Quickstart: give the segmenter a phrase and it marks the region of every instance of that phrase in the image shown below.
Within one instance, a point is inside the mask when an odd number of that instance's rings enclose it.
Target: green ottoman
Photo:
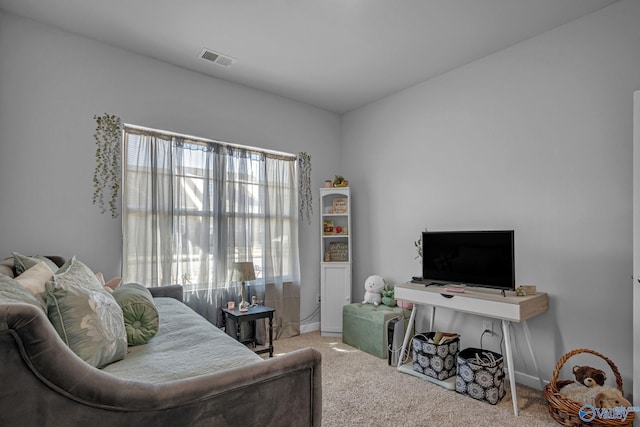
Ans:
[[[387,335],[388,323],[390,319],[403,315],[403,309],[399,307],[390,307],[383,305],[376,306],[369,304],[354,303],[343,307],[343,327],[342,340],[344,343],[381,358],[388,358],[388,346]]]

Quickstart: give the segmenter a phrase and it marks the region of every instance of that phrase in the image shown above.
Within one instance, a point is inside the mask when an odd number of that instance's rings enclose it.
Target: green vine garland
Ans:
[[[121,142],[122,126],[121,119],[114,115],[105,114],[102,116],[93,115],[97,124],[95,133],[93,135],[96,145],[96,165],[93,178],[94,191],[92,200],[94,204],[98,204],[103,215],[106,211],[105,202],[105,193],[108,193],[109,197],[108,204],[112,218],[118,218],[119,212],[117,201],[120,189],[121,169]]]
[[[419,262],[422,263],[423,261],[423,254],[422,237],[420,236],[418,240],[414,242],[414,246],[415,246],[417,253],[417,257],[416,255],[415,259],[419,259]]]
[[[298,203],[300,220],[303,220],[306,216],[308,224],[311,224],[311,217],[313,212],[312,207],[311,173],[311,158],[309,154],[305,152],[300,152],[297,157],[299,170],[298,175],[299,183],[298,188],[299,196]]]

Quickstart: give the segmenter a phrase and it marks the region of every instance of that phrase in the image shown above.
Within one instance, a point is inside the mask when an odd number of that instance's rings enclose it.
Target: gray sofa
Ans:
[[[61,339],[43,311],[32,305],[0,300],[0,425],[5,426],[201,426],[321,426],[322,397],[320,352],[306,348],[265,360],[205,320],[182,303],[182,289],[179,285],[161,288],[150,288],[158,310],[160,324],[158,334],[145,345],[129,347],[124,359],[99,369],[92,367],[74,354]]]

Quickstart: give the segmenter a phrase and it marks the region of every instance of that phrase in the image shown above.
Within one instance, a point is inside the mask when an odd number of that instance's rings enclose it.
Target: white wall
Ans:
[[[340,119],[337,115],[286,99],[184,70],[170,65],[8,14],[0,13],[0,193],[0,257],[9,256],[11,252],[57,254],[69,257],[75,255],[96,271],[101,271],[108,277],[119,275],[121,247],[120,221],[99,213],[99,209],[91,203],[95,147],[92,136],[95,128],[94,114],[110,113],[120,116],[124,122],[235,143],[294,153],[305,151],[312,156],[312,182],[316,205],[318,189],[326,177],[334,173],[332,163],[340,142]],[[316,308],[315,296],[319,291],[319,220],[316,214],[310,226],[305,221],[300,228],[302,282],[301,313],[304,318]]]
[[[528,322],[544,378],[548,381],[558,359],[572,349],[586,347],[604,353],[616,363],[630,392],[632,369],[632,316],[631,295],[632,251],[632,92],[640,87],[640,1],[622,1],[586,17],[354,111],[343,116],[343,159],[347,177],[353,181],[354,223],[354,300],[364,295],[363,282],[369,274],[380,274],[391,283],[405,282],[422,271],[413,244],[425,226],[432,230],[461,229],[516,229],[516,284],[534,284],[550,296],[550,312]],[[463,346],[478,346],[482,325],[463,315],[443,317],[435,326],[462,331]],[[517,343],[525,360],[516,359],[518,372],[535,376],[523,341]],[[484,344],[497,349],[498,343],[488,340]]]

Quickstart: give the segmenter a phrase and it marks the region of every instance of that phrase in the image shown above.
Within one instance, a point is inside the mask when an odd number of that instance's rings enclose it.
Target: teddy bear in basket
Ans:
[[[366,291],[364,297],[362,304],[372,304],[375,306],[381,305],[382,300],[381,292],[385,289],[385,284],[384,280],[381,276],[377,275],[373,275],[368,277],[365,281],[364,286]]]
[[[585,405],[589,405],[599,408],[628,407],[632,404],[624,397],[619,389],[604,385],[606,378],[605,373],[601,370],[587,366],[574,366],[572,371],[577,381],[567,385],[559,389],[559,394],[566,398]]]

